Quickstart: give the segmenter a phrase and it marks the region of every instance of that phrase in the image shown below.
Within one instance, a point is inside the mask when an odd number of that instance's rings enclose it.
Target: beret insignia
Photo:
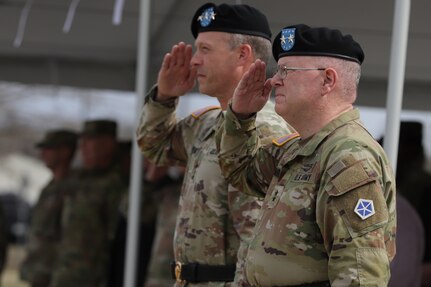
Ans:
[[[197,20],[200,22],[201,27],[206,27],[210,25],[213,19],[214,21],[216,13],[214,11],[214,7],[210,7],[203,11],[203,13],[199,16]]]
[[[295,32],[296,28],[289,28],[287,29],[283,29],[281,33],[280,41],[282,49],[285,51],[289,51],[294,46],[295,40]]]

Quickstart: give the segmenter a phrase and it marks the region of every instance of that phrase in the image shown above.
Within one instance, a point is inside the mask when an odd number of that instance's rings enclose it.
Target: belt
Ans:
[[[331,287],[330,282],[328,281],[321,281],[323,282],[318,282],[308,283],[297,285],[279,286],[275,286],[278,287]]]
[[[183,284],[187,282],[196,283],[203,282],[216,281],[229,282],[234,280],[235,272],[235,265],[206,265],[195,263],[191,263],[183,264],[179,262],[171,262],[171,269],[172,277],[179,283]]]

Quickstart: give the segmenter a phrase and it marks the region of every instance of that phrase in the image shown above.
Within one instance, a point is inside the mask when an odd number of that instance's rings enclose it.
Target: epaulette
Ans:
[[[295,132],[296,133],[292,133],[273,140],[272,143],[277,146],[280,147],[287,143],[288,142],[296,138],[300,137],[299,133]]]
[[[212,105],[214,106],[209,106],[202,108],[199,109],[191,113],[192,114],[190,115],[196,119],[200,119],[198,118],[207,112],[211,110],[217,109],[221,109],[221,107],[216,105]]]

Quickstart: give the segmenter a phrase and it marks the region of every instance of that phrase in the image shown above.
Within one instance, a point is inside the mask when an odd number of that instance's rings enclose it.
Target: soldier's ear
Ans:
[[[328,68],[323,71],[322,72],[323,76],[322,91],[322,95],[325,95],[332,91],[335,87],[338,81],[338,75],[335,69],[331,68]]]
[[[251,60],[253,53],[251,46],[248,44],[241,44],[239,47],[239,60],[245,62],[243,63],[248,62]]]

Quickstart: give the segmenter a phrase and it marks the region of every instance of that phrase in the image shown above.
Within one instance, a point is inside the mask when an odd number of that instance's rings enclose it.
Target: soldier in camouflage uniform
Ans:
[[[176,171],[174,175],[170,175],[168,167],[157,167],[151,163],[146,174],[146,179],[148,183],[155,182],[159,185],[152,187],[147,184],[146,187],[152,188],[146,192],[152,191],[154,203],[157,207],[157,212],[156,231],[148,269],[147,279],[146,277],[145,287],[165,287],[172,286],[173,280],[171,275],[170,264],[174,259],[174,255],[172,243],[173,241],[178,209],[178,204],[184,173],[184,167],[170,167],[170,169]]]
[[[70,168],[75,153],[77,142],[77,135],[75,132],[61,129],[48,131],[42,141],[35,145],[40,150],[41,158],[49,169],[52,171],[52,179],[43,189],[36,204],[32,210],[31,219],[30,231],[26,247],[27,251],[27,255],[21,266],[21,278],[29,283],[32,287],[44,287],[48,286],[51,279],[53,268],[57,257],[58,247],[61,237],[61,226],[60,221],[63,204],[63,198],[67,184],[67,179],[70,175]]]
[[[84,129],[80,136],[80,150],[83,163],[83,169],[78,171],[71,180],[72,184],[65,197],[62,218],[62,240],[59,247],[59,253],[50,286],[55,287],[97,287],[106,284],[107,272],[111,246],[117,221],[117,214],[120,199],[126,191],[126,187],[117,168],[115,159],[117,146],[116,133],[116,123],[109,120],[93,120],[84,122]]]
[[[173,47],[170,53],[166,54],[159,72],[157,84],[146,97],[137,133],[138,143],[145,157],[160,165],[176,163],[187,166],[182,187],[174,239],[174,253],[176,264],[172,268],[175,273],[178,286],[186,283],[192,286],[221,286],[234,284],[244,284],[242,268],[244,253],[262,203],[256,198],[247,196],[228,185],[221,173],[216,150],[215,132],[224,122],[224,112],[237,84],[242,76],[257,58],[268,61],[270,53],[270,41],[271,33],[266,17],[259,11],[247,5],[215,5],[208,2],[197,10],[192,20],[192,32],[195,38],[196,52],[192,56],[192,47],[181,42]],[[175,110],[179,97],[191,90],[197,77],[200,92],[217,98],[222,107],[208,107],[197,111],[180,121],[176,121]],[[273,112],[273,105],[269,104],[258,116],[258,132],[263,142],[268,142],[272,138],[287,132],[288,126]]]
[[[266,80],[264,63],[257,61],[244,76],[236,90],[226,116],[224,129],[220,130],[220,162],[223,173],[232,184],[243,190],[265,195],[261,216],[256,224],[254,235],[247,254],[245,270],[248,281],[255,286],[387,286],[390,275],[389,264],[395,254],[396,214],[394,176],[387,158],[380,145],[372,138],[359,119],[359,112],[353,107],[356,97],[361,65],[364,55],[360,45],[349,35],[342,35],[340,31],[326,28],[311,28],[305,25],[296,25],[284,28],[276,37],[273,43],[273,55],[278,64],[277,71],[271,79]],[[262,108],[273,86],[275,90],[275,110],[298,131],[275,140],[272,144],[263,146],[256,135],[254,114]]]

